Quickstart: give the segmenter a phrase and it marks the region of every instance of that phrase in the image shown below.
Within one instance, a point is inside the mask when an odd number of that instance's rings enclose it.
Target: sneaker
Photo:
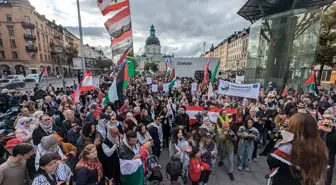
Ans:
[[[218,167],[224,166],[222,165],[225,164],[221,161],[218,163]]]
[[[242,167],[238,167],[238,170],[241,171],[242,171]]]
[[[245,168],[245,171],[248,172],[251,170],[249,168]]]
[[[234,181],[234,178],[233,173],[229,173],[230,180],[233,181]]]
[[[252,159],[255,161],[253,162],[258,162],[257,158]]]

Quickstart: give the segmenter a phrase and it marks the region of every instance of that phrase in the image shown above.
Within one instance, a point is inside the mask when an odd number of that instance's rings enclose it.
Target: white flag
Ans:
[[[212,84],[213,83],[209,82],[208,91],[208,99],[209,99],[214,96],[214,94]]]

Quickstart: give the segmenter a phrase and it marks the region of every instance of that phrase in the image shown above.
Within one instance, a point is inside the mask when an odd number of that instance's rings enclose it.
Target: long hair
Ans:
[[[177,144],[178,142],[177,134],[178,134],[180,130],[183,132],[183,129],[179,127],[175,127],[177,128],[173,128],[173,130],[171,132],[171,140],[173,144]]]
[[[88,161],[89,159],[87,156],[89,155],[93,148],[95,148],[95,145],[93,144],[89,144],[85,146],[79,157],[79,159],[83,159],[84,161]]]
[[[292,164],[299,167],[299,171],[301,178],[301,184],[308,185],[314,185],[320,181],[325,179],[327,170],[328,162],[328,151],[326,146],[320,137],[319,132],[317,128],[317,123],[315,119],[310,114],[300,113],[296,113],[290,118],[288,127],[286,130],[294,134],[294,138],[292,142]]]

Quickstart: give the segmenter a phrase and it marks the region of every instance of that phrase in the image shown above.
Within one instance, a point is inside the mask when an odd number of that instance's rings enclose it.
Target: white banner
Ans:
[[[259,83],[251,84],[240,84],[228,82],[221,80],[220,81],[218,89],[218,93],[230,96],[245,97],[245,98],[258,99],[260,87],[260,85]]]
[[[92,78],[92,83],[95,88],[99,88],[99,78]]]
[[[163,86],[163,91],[165,92],[169,92],[169,83],[165,83]]]
[[[152,84],[152,92],[157,92],[158,90],[157,84]]]
[[[176,80],[173,87],[176,88],[181,86],[181,81],[180,80]]]
[[[146,80],[147,84],[152,84],[152,78],[151,77],[147,77]]]
[[[197,83],[192,83],[191,86],[191,90],[192,92],[196,92],[197,90]]]
[[[235,83],[239,83],[239,84],[244,82],[245,76],[245,75],[240,76],[236,75]]]

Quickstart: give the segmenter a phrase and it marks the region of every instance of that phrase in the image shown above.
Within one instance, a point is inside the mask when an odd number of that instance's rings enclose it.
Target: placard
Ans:
[[[92,78],[92,83],[95,88],[99,88],[99,78]]]
[[[250,84],[241,84],[233,83],[222,80],[221,79],[219,85],[218,89],[218,93],[230,96],[243,97],[247,98],[258,99],[260,87],[260,83]]]
[[[163,86],[163,91],[165,92],[169,92],[169,83],[165,83]]]
[[[244,82],[245,76],[245,75],[240,76],[236,75],[235,83],[239,83],[240,84]]]
[[[147,84],[152,84],[152,78],[151,77],[147,77],[146,80]]]
[[[158,90],[157,84],[152,84],[152,92],[157,92]]]
[[[197,90],[197,83],[192,83],[191,86],[191,90],[192,92],[196,92]]]

